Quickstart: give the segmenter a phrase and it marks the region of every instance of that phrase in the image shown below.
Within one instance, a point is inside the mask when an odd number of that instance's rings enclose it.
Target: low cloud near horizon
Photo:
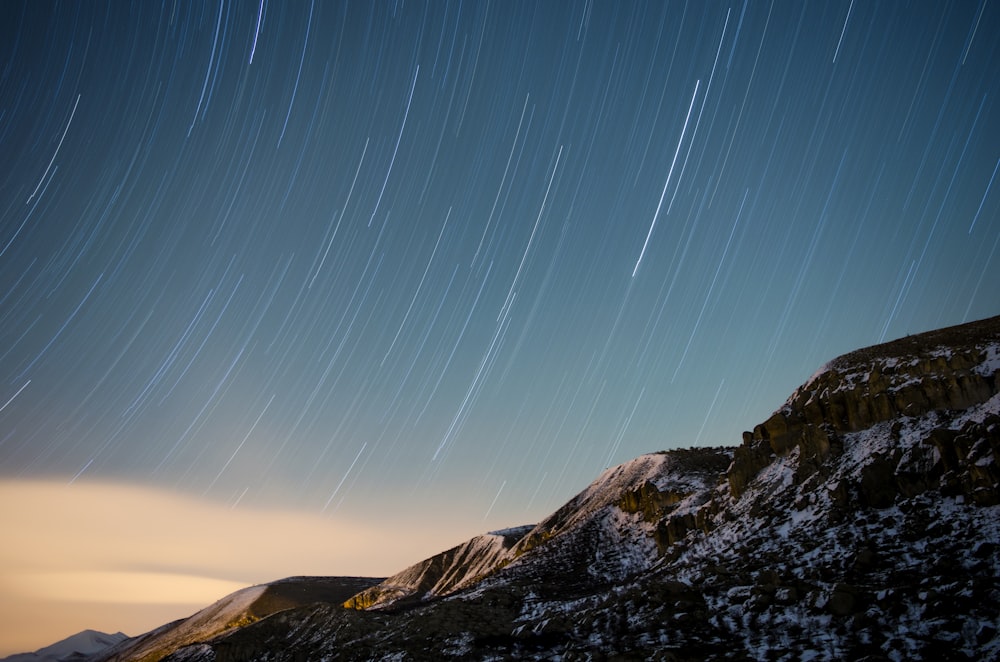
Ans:
[[[0,527],[6,541],[0,548],[0,656],[34,650],[87,628],[133,636],[193,612],[244,586],[298,575],[386,576],[462,541],[472,523],[439,522],[357,521],[339,516],[321,516],[288,511],[236,508],[155,488],[113,483],[0,480]]]

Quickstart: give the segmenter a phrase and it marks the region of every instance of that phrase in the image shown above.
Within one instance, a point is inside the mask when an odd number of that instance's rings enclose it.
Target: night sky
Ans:
[[[5,481],[140,484],[238,509],[281,508],[313,515],[467,522],[452,544],[479,531],[536,521],[579,491],[605,467],[660,448],[736,444],[826,360],[853,348],[1000,313],[1000,3],[994,2],[382,2],[46,2],[0,3],[0,473]]]

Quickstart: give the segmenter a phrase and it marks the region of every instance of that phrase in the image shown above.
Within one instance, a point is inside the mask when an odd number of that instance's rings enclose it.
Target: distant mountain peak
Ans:
[[[110,634],[90,629],[86,629],[48,646],[31,653],[18,654],[4,658],[0,662],[76,662],[88,659],[94,655],[115,645],[127,639],[127,635],[121,632]]]

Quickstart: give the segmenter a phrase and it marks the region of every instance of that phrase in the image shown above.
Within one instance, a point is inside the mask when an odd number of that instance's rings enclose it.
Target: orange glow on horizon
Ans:
[[[0,481],[0,526],[6,541],[0,548],[0,656],[35,650],[86,628],[136,635],[191,613],[244,586],[299,575],[387,576],[478,533],[475,522],[409,522],[386,519],[369,522],[290,511],[238,508],[143,486],[96,482]]]

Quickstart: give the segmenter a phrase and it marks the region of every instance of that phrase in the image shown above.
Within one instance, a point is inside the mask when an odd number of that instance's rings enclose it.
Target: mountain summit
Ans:
[[[17,654],[0,659],[0,662],[78,662],[86,660],[111,647],[128,639],[127,635],[121,632],[110,634],[88,629],[75,634],[60,641],[31,653]]]
[[[606,472],[540,524],[485,534],[406,569],[339,602],[322,600],[243,619],[196,641],[164,638],[157,630],[98,659],[236,660],[369,659],[423,660],[440,659],[883,660],[1000,659],[1000,394],[1000,316],[855,351],[826,364],[735,448],[697,448],[644,455]]]

